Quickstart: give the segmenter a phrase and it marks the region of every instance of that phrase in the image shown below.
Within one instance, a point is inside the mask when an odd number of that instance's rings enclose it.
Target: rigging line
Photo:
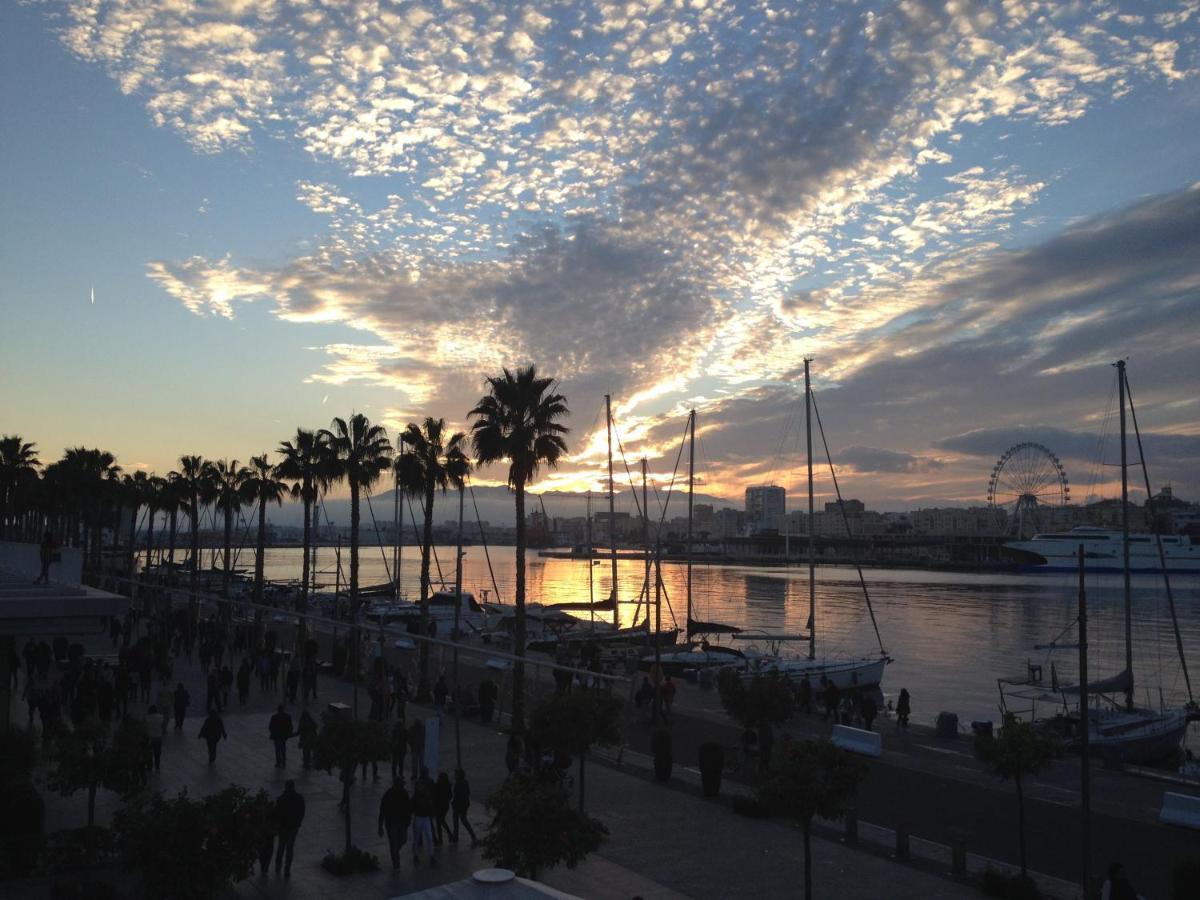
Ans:
[[[659,533],[665,521],[666,514],[681,461],[683,448],[686,444],[686,440],[689,427],[685,424],[683,435],[680,444],[677,458],[671,478],[666,491],[666,500],[662,504],[662,512],[658,523]],[[655,488],[656,499],[658,493],[657,486]]]
[[[445,580],[440,564],[435,545],[431,537],[429,550],[438,572],[439,583],[444,586]],[[407,498],[408,502],[408,509],[414,532],[414,534],[423,533],[418,531],[414,512],[412,510],[411,496]]]
[[[1146,504],[1150,517],[1163,576],[1164,584],[1175,635],[1177,648],[1190,702],[1194,702],[1189,672],[1187,666],[1169,575],[1167,569],[1161,535],[1157,526],[1157,521],[1147,468],[1144,456],[1141,437],[1128,381],[1127,373],[1119,371],[1117,376],[1125,378],[1125,394],[1129,404],[1147,496]]]
[[[251,525],[250,520],[242,515],[241,506],[238,509],[238,517],[246,524],[239,542],[230,565],[230,571],[236,566],[246,542]],[[251,509],[251,517],[257,512],[258,505],[257,500]]]
[[[843,521],[849,538],[853,538],[840,490],[816,400],[815,393],[810,390],[814,415],[816,419],[822,442],[826,455],[832,481]],[[886,654],[869,594],[868,589],[859,559],[857,544],[851,540],[855,566],[864,595],[870,617],[882,654]]]
[[[472,485],[468,476],[468,487],[471,497],[476,517],[476,523],[482,542],[490,576],[497,603],[502,602],[500,593],[490,558],[487,541]],[[589,568],[591,564],[589,560]]]
[[[614,419],[614,426],[613,430],[617,440],[618,447],[629,481],[636,509],[641,517],[646,515],[642,510],[640,501],[638,498],[631,470],[630,470]]]
[[[385,576],[389,585],[393,581],[390,567],[388,563],[387,553],[384,548],[377,521],[374,515],[371,500],[370,492],[364,486],[364,495],[367,501],[369,513],[371,517],[374,530],[385,568]]]

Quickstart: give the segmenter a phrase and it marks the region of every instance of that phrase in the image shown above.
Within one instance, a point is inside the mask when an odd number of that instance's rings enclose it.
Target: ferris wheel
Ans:
[[[1059,459],[1048,447],[1036,442],[1022,442],[1011,447],[1002,454],[993,467],[988,486],[988,506],[1006,511],[1007,532],[1023,536],[1038,528],[1039,508],[1049,506],[1066,506],[1070,501],[1069,483],[1066,473]]]

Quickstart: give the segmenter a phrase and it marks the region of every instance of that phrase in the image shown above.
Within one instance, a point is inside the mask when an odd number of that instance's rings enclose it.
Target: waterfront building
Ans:
[[[753,532],[776,528],[778,519],[786,514],[786,490],[780,485],[753,485],[745,489],[745,522],[748,531]]]

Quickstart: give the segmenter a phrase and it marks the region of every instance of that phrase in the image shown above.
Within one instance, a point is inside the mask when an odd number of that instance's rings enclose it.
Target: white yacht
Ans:
[[[1028,571],[1075,571],[1078,566],[1077,551],[1083,544],[1088,572],[1123,572],[1122,531],[1088,526],[1077,526],[1069,531],[1037,534],[1031,540],[1010,542],[1004,545]],[[1161,535],[1162,550],[1167,570],[1172,573],[1200,573],[1200,545],[1193,544],[1187,535]],[[1130,534],[1129,539],[1130,571],[1134,573],[1157,573],[1162,571],[1156,537],[1152,534]]]

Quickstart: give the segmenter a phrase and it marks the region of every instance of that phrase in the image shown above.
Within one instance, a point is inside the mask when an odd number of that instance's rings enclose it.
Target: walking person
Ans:
[[[198,735],[199,739],[204,739],[207,745],[209,766],[215,764],[217,747],[219,741],[228,737],[222,720],[217,710],[210,710],[206,719]]]
[[[808,675],[805,674],[799,685],[798,692],[798,706],[801,712],[807,714],[812,714],[812,685]]]
[[[392,786],[381,797],[378,820],[378,834],[382,837],[386,831],[393,869],[400,869],[400,853],[407,839],[408,829],[412,820],[412,802],[403,784],[403,772],[399,777],[394,777]]]
[[[312,768],[312,755],[315,749],[318,737],[318,727],[316,721],[306,708],[301,713],[297,731],[299,736],[298,745],[302,752],[302,765],[305,770]]]
[[[244,706],[248,700],[252,673],[251,666],[248,659],[244,657],[236,675],[236,681],[239,703]]]
[[[294,734],[292,717],[286,712],[284,705],[280,703],[276,712],[269,721],[269,738],[273,742],[275,751],[275,768],[286,768],[286,749],[287,741]]]
[[[874,698],[868,694],[864,694],[861,703],[861,713],[863,721],[863,727],[868,731],[872,731],[872,724],[878,713],[878,706]]]
[[[228,707],[229,702],[229,696],[233,686],[234,680],[234,674],[228,665],[223,665],[220,670],[219,675],[220,697],[222,708]]]
[[[275,818],[279,831],[275,860],[275,871],[277,876],[282,872],[285,879],[290,878],[290,871],[294,856],[295,843],[299,829],[305,816],[305,799],[295,791],[295,780],[287,779],[284,791],[277,799],[275,805]]]
[[[392,779],[403,778],[404,770],[404,764],[407,748],[407,735],[404,721],[402,717],[394,723],[390,737],[390,746]]]
[[[669,722],[677,687],[668,673],[661,687],[661,691],[663,703],[662,713],[664,722]]]
[[[443,715],[446,704],[446,699],[449,693],[447,684],[444,675],[440,674],[434,686],[433,690],[434,708],[440,718]]]
[[[907,730],[909,719],[911,712],[911,698],[907,688],[902,688],[899,695],[896,706],[897,728]]]
[[[190,695],[181,682],[178,683],[173,695],[174,730],[179,731],[182,729],[184,719],[188,708],[190,704]]]
[[[1122,863],[1114,862],[1109,866],[1108,877],[1101,888],[1101,900],[1143,900],[1127,877]]]
[[[470,786],[463,769],[459,768],[455,770],[455,782],[453,788],[452,808],[453,812],[453,833],[450,839],[452,843],[457,843],[459,838],[459,825],[463,826],[471,838],[473,847],[477,842],[477,836],[466,816],[470,803]]]
[[[423,777],[415,784],[412,800],[413,866],[418,866],[422,847],[426,850],[430,867],[436,866],[436,849],[433,838],[433,808],[432,785],[423,769]]]
[[[440,845],[443,841],[443,834],[446,839],[453,838],[453,833],[447,821],[447,817],[452,803],[453,789],[447,773],[443,771],[439,775],[434,787],[433,797],[434,801],[434,834],[435,844]]]
[[[206,710],[211,710],[215,709],[218,713],[222,711],[222,707],[220,690],[219,673],[214,665],[207,673],[206,682],[206,697],[205,704]]]
[[[41,568],[39,575],[34,584],[49,584],[50,567],[54,560],[56,544],[52,531],[47,528],[39,546],[39,557]]]
[[[407,731],[408,745],[411,761],[411,776],[415,781],[423,770],[424,764],[424,751],[426,736],[426,731],[423,719],[415,717],[413,721],[409,726]]]
[[[834,724],[838,724],[840,697],[840,693],[837,685],[823,677],[822,682],[824,686],[823,696],[825,711],[822,721],[828,721],[832,716]]]
[[[146,720],[146,728],[151,751],[153,770],[160,771],[163,742],[167,726],[167,717],[155,704],[148,709]]]

